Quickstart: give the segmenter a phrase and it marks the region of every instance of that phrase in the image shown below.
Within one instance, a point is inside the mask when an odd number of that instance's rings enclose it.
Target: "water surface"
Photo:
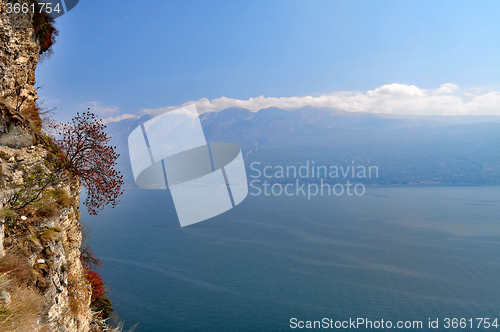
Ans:
[[[94,251],[103,261],[102,275],[107,283],[115,309],[128,326],[138,322],[137,332],[180,331],[291,331],[289,320],[293,317],[303,320],[320,320],[325,317],[337,320],[364,317],[374,320],[421,320],[427,325],[428,318],[461,317],[500,317],[500,187],[391,187],[387,188],[367,188],[365,196],[315,197],[309,201],[303,197],[248,196],[244,202],[227,213],[195,225],[180,229],[168,191],[127,190],[116,209],[106,209],[94,218],[83,213],[82,217],[92,230],[91,241]]]

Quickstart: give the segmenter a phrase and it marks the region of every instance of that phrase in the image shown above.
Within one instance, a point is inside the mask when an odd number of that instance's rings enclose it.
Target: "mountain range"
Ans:
[[[318,109],[309,107],[296,110],[285,110],[277,108],[269,108],[254,112],[239,108],[231,108],[221,111],[200,114],[200,118],[207,142],[223,141],[234,142],[241,147],[248,173],[255,174],[249,167],[255,161],[260,169],[266,166],[302,166],[314,161],[314,165],[339,166],[359,165],[377,167],[379,171],[378,177],[362,179],[362,183],[382,185],[435,184],[460,185],[500,183],[500,117],[492,116],[398,116],[348,112],[332,109]],[[140,118],[128,119],[108,124],[107,131],[120,156],[118,168],[123,174],[127,186],[134,187],[134,182],[129,159],[127,141],[129,133],[142,123],[152,118],[150,114]],[[288,182],[296,179],[271,179],[271,182]]]

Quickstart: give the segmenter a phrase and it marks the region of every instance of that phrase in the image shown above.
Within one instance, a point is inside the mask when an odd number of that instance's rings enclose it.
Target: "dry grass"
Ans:
[[[35,250],[41,248],[42,248],[42,246],[39,239],[36,237],[32,236],[27,238],[26,237],[25,244],[30,250]]]
[[[55,240],[59,237],[61,230],[60,228],[51,228],[51,229],[44,230],[40,236],[40,240],[44,243],[48,243],[49,242]]]
[[[75,203],[75,202],[74,198],[70,196],[66,190],[58,189],[54,190],[50,190],[49,194],[55,201],[60,207],[65,208],[70,206]]]
[[[37,208],[36,215],[42,218],[49,218],[55,216],[59,211],[58,205],[55,203],[46,203]]]
[[[0,273],[6,274],[8,278],[12,280],[19,285],[28,285],[32,281],[34,276],[33,271],[29,266],[27,258],[8,250],[3,258],[0,259]]]
[[[43,271],[38,271],[34,268],[30,268],[28,264],[28,259],[19,253],[13,253],[12,250],[8,250],[5,255],[0,261],[0,273],[5,274],[15,285],[24,286],[31,286],[36,287],[39,291],[44,291],[49,285],[43,275]]]
[[[119,321],[115,328],[108,325],[107,319],[103,319],[101,318],[99,313],[97,312],[92,311],[92,316],[93,320],[92,320],[90,328],[90,332],[134,332],[138,324],[136,324],[128,330],[127,331],[123,331],[124,327],[124,321]]]
[[[44,308],[44,298],[39,292],[26,286],[14,286],[10,287],[6,285],[5,289],[10,293],[11,299],[10,305],[4,307],[0,312],[0,332],[15,331],[33,331],[38,324]]]
[[[12,211],[8,210],[3,214],[7,213],[6,220],[9,224],[14,224],[18,225],[25,224],[36,224],[44,220],[44,219],[56,216],[60,210],[58,203],[54,201],[50,198],[46,199],[43,199],[35,202],[22,208]],[[23,221],[19,218],[22,216],[28,217],[26,221]],[[8,222],[12,220],[14,222]]]
[[[29,267],[26,258],[7,251],[6,256],[0,260],[0,291],[6,291],[10,294],[11,304],[0,303],[0,332],[31,331],[35,330],[35,327],[41,330],[43,327],[47,332],[47,327],[39,324],[40,319],[43,314],[45,304],[43,296],[35,289],[28,286],[33,279],[33,272]]]

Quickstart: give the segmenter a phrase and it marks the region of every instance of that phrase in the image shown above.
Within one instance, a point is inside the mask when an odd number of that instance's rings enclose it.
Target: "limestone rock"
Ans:
[[[0,293],[0,304],[7,306],[9,306],[11,302],[11,297],[9,293],[3,290]]]
[[[39,58],[40,49],[31,21],[33,15],[24,13],[14,14],[7,14],[5,8],[7,0],[0,0],[0,208],[3,208],[11,194],[32,175],[35,168],[41,168],[46,175],[51,171],[46,162],[51,160],[52,156],[42,143],[37,142],[37,137],[27,123],[26,118],[36,107],[35,71]],[[16,226],[8,227],[0,219],[0,258],[9,245],[20,245],[19,238],[28,239],[28,234],[19,234],[24,231],[40,234],[49,228],[58,228],[58,235],[56,239],[49,238],[41,244],[35,239],[27,252],[27,260],[32,269],[40,268],[40,282],[44,282],[45,311],[37,325],[32,327],[29,331],[38,331],[42,325],[48,324],[50,332],[88,332],[92,318],[90,309],[91,289],[80,261],[80,248],[82,237],[78,211],[79,203],[80,187],[78,183],[59,183],[58,190],[64,190],[74,199],[73,203],[60,209],[56,214],[36,221],[28,214],[26,220],[18,218]],[[5,291],[0,291],[0,301],[10,302],[10,294]]]
[[[31,267],[43,271],[45,289],[43,296],[47,304],[47,311],[40,321],[44,324],[49,324],[51,332],[88,332],[92,318],[90,309],[91,297],[91,288],[85,277],[85,272],[80,261],[80,249],[82,237],[78,215],[80,188],[79,183],[67,183],[60,183],[57,189],[66,191],[75,201],[68,206],[61,207],[57,214],[38,221],[30,226],[38,234],[48,229],[56,229],[58,236],[43,244],[43,247],[32,247],[33,254],[27,259]],[[44,167],[45,172],[50,172],[44,162],[50,158],[50,154],[42,144],[16,149],[0,145],[0,199],[5,199],[13,189],[27,179],[35,167]],[[28,223],[35,217],[29,216],[24,220],[20,218],[25,214],[18,214],[18,222],[24,222]],[[19,232],[12,227],[8,232]]]

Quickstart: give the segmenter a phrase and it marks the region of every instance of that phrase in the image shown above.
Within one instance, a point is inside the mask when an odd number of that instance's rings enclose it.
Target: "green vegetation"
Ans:
[[[103,319],[108,319],[111,315],[114,310],[112,307],[112,303],[110,299],[105,296],[103,296],[92,302],[92,309],[96,312],[101,313]]]
[[[4,208],[0,213],[0,218],[3,218],[4,220],[7,224],[9,226],[13,225],[17,217],[17,214],[12,211],[12,210],[8,208]]]
[[[40,237],[41,241],[46,243],[57,239],[60,233],[60,230],[59,232],[54,229],[48,229],[44,231],[43,231]]]
[[[36,37],[40,46],[40,55],[47,54],[51,54],[51,49],[55,42],[58,35],[58,31],[55,27],[55,23],[53,18],[44,12],[40,13],[39,11],[35,10],[33,17],[32,23],[35,34]],[[36,4],[38,1],[32,1]]]
[[[65,208],[70,206],[75,203],[75,200],[69,195],[67,191],[60,189],[55,189],[47,191],[49,195],[61,208]]]

